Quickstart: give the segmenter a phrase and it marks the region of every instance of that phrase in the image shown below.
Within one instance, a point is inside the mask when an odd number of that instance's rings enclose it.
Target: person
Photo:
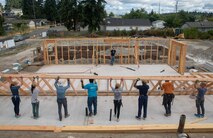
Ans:
[[[115,64],[114,63],[116,51],[114,48],[112,48],[111,53],[111,65]]]
[[[66,118],[70,116],[68,113],[67,104],[67,100],[65,96],[66,89],[67,90],[70,86],[70,81],[68,77],[67,80],[67,86],[63,86],[62,82],[59,81],[60,77],[58,77],[55,82],[54,84],[56,88],[57,96],[58,112],[59,116],[59,120],[62,121],[62,114],[61,109],[63,104],[64,109],[65,117]]]
[[[147,109],[148,97],[148,93],[149,85],[146,84],[148,83],[144,80],[142,80],[142,85],[137,85],[137,82],[141,79],[137,79],[135,82],[134,87],[139,90],[138,105],[138,114],[139,115],[135,116],[135,118],[140,120],[141,118],[141,111],[143,107],[143,119],[145,120],[147,116]]]
[[[37,76],[37,82],[35,81],[35,77],[33,77],[33,81],[31,87],[31,92],[32,94],[31,99],[32,107],[33,117],[34,119],[38,119],[39,117],[39,104],[38,95],[40,91],[39,90],[37,86],[38,86],[38,79],[39,79]]]
[[[89,116],[92,116],[92,114],[95,115],[97,114],[97,94],[98,86],[96,82],[94,82],[94,79],[89,79],[89,83],[88,84],[84,86],[84,83],[82,79],[81,80],[81,84],[83,89],[87,89],[88,91],[88,96],[87,103],[89,111]],[[94,112],[92,112],[92,105],[94,108]]]
[[[115,87],[112,87],[112,79],[110,79],[110,86],[112,90],[114,93],[114,116],[115,118],[117,114],[117,117],[116,121],[119,122],[120,112],[120,108],[122,104],[122,94],[121,94],[123,90],[124,85],[122,77],[120,83],[121,84],[117,83],[116,82]]]
[[[195,84],[195,88],[196,88],[198,92],[196,98],[196,102],[197,114],[193,114],[197,117],[199,117],[203,118],[205,115],[204,100],[205,100],[204,96],[207,90],[206,85],[206,83],[202,82],[199,84],[199,81],[196,81]],[[201,108],[201,113],[200,111]]]
[[[162,104],[164,105],[166,112],[164,115],[167,116],[165,117],[171,116],[171,104],[175,96],[173,92],[174,91],[174,87],[172,83],[168,80],[166,80],[165,83],[161,84],[163,85],[159,87],[161,87],[161,90],[164,90],[164,92],[162,96],[163,96],[163,102]]]
[[[20,108],[19,108],[21,100],[20,101],[19,90],[20,89],[23,83],[23,79],[21,76],[21,83],[22,84],[18,85],[18,82],[14,81],[11,82],[10,89],[12,93],[12,95],[11,99],[14,106],[15,117],[18,118],[22,115],[18,112],[20,112]]]

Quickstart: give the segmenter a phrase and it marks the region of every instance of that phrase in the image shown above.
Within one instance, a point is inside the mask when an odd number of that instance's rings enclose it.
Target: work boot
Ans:
[[[68,118],[70,115],[70,114],[68,114],[64,116],[66,117],[64,118]]]

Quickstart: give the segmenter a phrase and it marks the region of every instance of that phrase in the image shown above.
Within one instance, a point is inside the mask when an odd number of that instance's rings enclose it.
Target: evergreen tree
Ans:
[[[110,12],[109,15],[109,17],[114,17],[115,16],[113,12]]]
[[[47,20],[52,21],[56,21],[57,17],[57,8],[56,1],[54,0],[46,0],[45,3],[44,8]],[[62,0],[64,1],[66,0]]]
[[[3,26],[4,19],[2,15],[0,15],[0,37],[2,34],[3,36],[5,32]]]
[[[61,3],[60,14],[61,20],[62,20],[69,31],[71,30],[75,30],[75,32],[77,28],[76,25],[77,27],[77,22],[81,21],[80,20],[81,12],[81,8],[77,0],[63,0]]]
[[[22,5],[22,0],[5,0],[5,10],[10,10],[12,8],[16,8],[21,9]]]
[[[104,0],[84,0],[81,2],[83,9],[83,27],[88,26],[89,32],[94,32],[92,31],[100,30],[100,25],[103,20],[106,16],[106,14],[105,9],[104,11],[106,1]]]

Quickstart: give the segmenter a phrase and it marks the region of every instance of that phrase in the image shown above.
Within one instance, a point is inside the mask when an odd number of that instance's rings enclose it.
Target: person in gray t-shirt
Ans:
[[[123,90],[124,82],[123,84],[123,79],[121,78],[120,84],[118,83],[115,84],[115,88],[113,87],[112,86],[112,79],[110,79],[110,86],[112,90],[114,93],[114,116],[116,117],[117,114],[117,123],[119,120],[120,112],[120,108],[122,104],[122,94],[121,94]]]
[[[33,80],[31,87],[31,93],[32,93],[31,97],[32,109],[33,113],[33,117],[34,119],[38,119],[39,117],[39,104],[38,95],[40,91],[39,92],[38,85],[38,79],[39,79],[37,76],[37,82],[36,82],[34,77]]]

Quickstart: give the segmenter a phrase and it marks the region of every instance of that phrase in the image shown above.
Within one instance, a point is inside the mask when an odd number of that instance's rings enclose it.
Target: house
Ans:
[[[3,25],[6,30],[11,30],[13,29],[13,25],[18,23],[25,24],[31,29],[35,29],[37,25],[38,27],[39,25],[39,27],[44,25],[47,24],[47,20],[45,19],[38,19],[24,20],[19,20],[15,18],[5,18],[5,20],[4,25]]]
[[[159,28],[160,29],[165,28],[165,25],[164,25],[166,22],[162,20],[157,20],[152,22],[152,26],[155,28]]]
[[[210,30],[213,30],[213,21],[204,21],[200,22],[187,22],[183,25],[182,25],[181,29],[194,28],[198,29],[200,31],[206,32]]]
[[[35,23],[35,25],[41,27],[39,26],[43,26],[47,24],[48,23],[47,19],[33,19],[33,20]]]
[[[11,14],[15,16],[22,16],[23,14],[22,9],[18,9],[12,8],[10,11]]]
[[[130,19],[114,18],[109,18],[105,20],[105,29],[106,31],[121,30],[131,31],[132,30],[143,30],[141,31],[151,29],[152,25],[150,21],[147,19]]]

